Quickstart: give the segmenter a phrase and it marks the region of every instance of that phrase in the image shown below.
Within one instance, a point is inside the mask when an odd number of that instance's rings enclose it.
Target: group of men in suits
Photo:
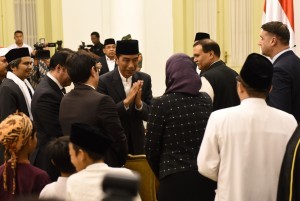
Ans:
[[[59,176],[59,173],[52,164],[51,160],[47,154],[47,146],[48,142],[55,138],[65,135],[69,135],[72,123],[84,123],[93,126],[98,126],[105,130],[115,140],[105,157],[105,162],[109,165],[115,167],[119,167],[124,165],[128,154],[144,154],[144,140],[145,130],[142,122],[147,120],[150,101],[152,99],[151,82],[150,76],[141,72],[136,72],[139,50],[137,40],[117,41],[118,48],[116,49],[115,42],[112,38],[105,41],[104,51],[107,57],[113,58],[117,52],[113,69],[103,63],[102,68],[96,65],[96,60],[87,52],[83,50],[76,52],[66,49],[61,50],[55,53],[51,59],[48,73],[45,77],[39,84],[35,91],[26,88],[28,94],[23,95],[25,83],[30,87],[26,79],[32,70],[32,64],[27,48],[16,49],[12,50],[15,54],[15,58],[10,58],[10,53],[5,55],[11,66],[16,65],[19,67],[11,67],[18,72],[21,70],[25,75],[19,78],[23,82],[23,86],[14,86],[16,81],[5,78],[0,88],[1,98],[1,104],[0,113],[3,118],[13,113],[17,110],[22,111],[29,116],[35,122],[37,129],[38,145],[36,150],[31,157],[31,162],[36,166],[47,171],[53,181]],[[65,91],[64,87],[69,86],[72,80],[75,86],[71,92],[65,95]],[[7,99],[7,90],[17,93],[11,95]],[[112,71],[100,76],[102,70]],[[7,111],[9,104],[15,106]],[[26,55],[19,52],[26,50]],[[10,86],[6,87],[8,81],[13,87]],[[30,99],[24,101],[24,97],[29,97]],[[22,61],[16,64],[13,60]]]

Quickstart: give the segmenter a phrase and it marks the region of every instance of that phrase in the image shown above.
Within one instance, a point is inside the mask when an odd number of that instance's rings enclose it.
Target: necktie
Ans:
[[[64,88],[62,88],[61,91],[65,96],[66,93],[66,89]]]
[[[32,97],[32,93],[29,87],[25,84],[29,92],[31,99]]]

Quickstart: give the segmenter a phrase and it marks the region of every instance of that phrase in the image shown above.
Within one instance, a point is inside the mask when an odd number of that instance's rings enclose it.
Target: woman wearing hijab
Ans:
[[[0,143],[4,146],[5,150],[4,155],[4,164],[0,166],[0,200],[7,201],[13,200],[15,196],[17,197],[31,195],[36,194],[36,197],[46,184],[50,183],[50,179],[46,172],[42,170],[31,165],[29,161],[29,156],[35,148],[37,143],[36,133],[31,121],[25,114],[20,112],[10,115],[0,123]],[[7,157],[10,153],[10,158]]]
[[[198,173],[197,164],[197,156],[204,132],[209,116],[212,111],[212,102],[208,94],[199,92],[201,85],[201,81],[199,76],[193,68],[193,63],[187,55],[183,54],[175,54],[168,59],[166,66],[166,90],[163,96],[153,99],[151,107],[147,127],[145,150],[148,162],[154,173],[160,182],[158,197],[158,201],[196,201],[203,200],[207,201],[214,200],[214,191],[216,187],[216,183],[206,178]]]

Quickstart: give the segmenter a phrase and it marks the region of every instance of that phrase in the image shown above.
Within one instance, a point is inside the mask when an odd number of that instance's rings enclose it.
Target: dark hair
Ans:
[[[67,60],[66,65],[67,71],[73,83],[84,83],[88,80],[90,76],[90,72],[91,68],[95,65],[95,60],[91,55],[91,54],[84,50],[79,50],[79,51],[68,57]]]
[[[195,43],[193,46],[194,47],[198,45],[201,45],[202,47],[202,49],[204,53],[208,53],[209,51],[213,51],[216,56],[219,57],[220,57],[221,54],[219,45],[214,41],[210,39],[202,39],[204,40],[200,40],[196,42]]]
[[[50,64],[48,68],[50,69],[48,70],[52,70],[55,69],[55,68],[58,64],[62,66],[65,66],[67,59],[67,57],[71,55],[75,52],[67,48],[64,48],[58,51],[51,57]]]
[[[98,38],[100,37],[99,33],[97,32],[93,32],[92,31],[91,36],[94,35]]]
[[[265,99],[268,95],[269,93],[270,88],[271,90],[271,85],[268,89],[262,90],[258,90],[251,87],[246,83],[245,82],[240,76],[238,76],[236,77],[237,81],[238,81],[242,84],[245,89],[250,97],[263,98]]]
[[[263,24],[261,28],[265,31],[266,31],[272,34],[276,35],[276,36],[283,45],[288,45],[289,43],[290,37],[290,33],[288,28],[287,25],[282,23],[282,22],[277,21],[273,21],[271,22],[270,22]]]
[[[47,148],[49,155],[49,156],[53,162],[55,167],[61,172],[65,173],[72,174],[76,172],[75,168],[71,162],[69,152],[69,145],[68,147],[69,141],[69,136],[63,136],[49,142],[48,146],[47,144]]]
[[[12,61],[8,64],[7,69],[8,71],[12,71],[12,67],[18,67],[21,62],[21,59],[23,58],[18,58]]]
[[[88,150],[77,145],[73,143],[72,142],[73,148],[75,151],[76,155],[77,155],[80,149],[86,152],[90,158],[94,161],[102,160],[104,159],[104,155],[102,154],[96,153]]]
[[[14,33],[14,35],[18,33],[21,33],[23,36],[23,32],[20,30],[16,30]]]

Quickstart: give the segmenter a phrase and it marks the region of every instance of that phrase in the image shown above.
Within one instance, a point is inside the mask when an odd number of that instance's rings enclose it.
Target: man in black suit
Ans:
[[[11,49],[5,56],[9,64],[8,72],[7,73],[6,78],[3,79],[0,89],[0,119],[1,121],[11,114],[15,113],[17,110],[24,113],[32,119],[31,111],[30,106],[32,94],[34,93],[33,89],[27,79],[31,74],[33,68],[32,63],[28,49],[29,48],[20,48],[18,49]]]
[[[99,92],[111,96],[115,103],[118,111],[121,122],[127,136],[129,153],[132,154],[144,154],[144,147],[145,131],[143,121],[148,121],[149,107],[152,97],[151,82],[151,78],[148,74],[140,72],[135,72],[138,64],[138,59],[139,49],[137,40],[124,40],[122,41],[117,41],[116,54],[117,58],[116,60],[118,67],[113,71],[100,76],[100,79],[98,89]]]
[[[8,116],[16,112],[17,111],[22,112],[32,119],[30,108],[31,96],[33,94],[33,90],[30,84],[27,79],[30,75],[32,71],[32,63],[28,49],[29,48],[21,48],[17,49],[12,49],[7,53],[5,54],[6,62],[4,58],[1,62],[3,62],[6,67],[8,61],[9,65],[7,75],[5,70],[3,70],[3,74],[6,74],[6,79],[5,75],[0,86],[0,121],[4,120]],[[4,154],[3,156],[4,150],[2,145],[0,145],[0,164],[3,164]]]
[[[66,66],[66,61],[68,56],[74,53],[73,51],[66,49],[62,49],[53,55],[50,61],[49,71],[42,81],[38,85],[33,96],[31,104],[31,108],[34,121],[36,125],[38,143],[35,151],[32,155],[31,159],[31,163],[36,166],[46,171],[51,178],[52,181],[56,181],[60,174],[53,165],[49,156],[47,152],[47,145],[50,141],[63,135],[59,121],[59,114],[60,104],[65,92],[65,87],[71,85],[71,80],[67,72]]]
[[[95,61],[88,52],[81,50],[71,56],[68,60],[66,65],[69,75],[75,86],[74,89],[63,97],[60,107],[59,118],[62,130],[64,135],[70,135],[71,129],[71,125],[74,123],[84,123],[89,125],[103,128],[114,140],[109,150],[105,156],[105,162],[112,167],[120,167],[124,165],[127,157],[127,150],[128,152],[127,141],[115,105],[111,97],[97,92],[96,90],[99,80],[99,72],[100,68],[96,67]]]
[[[194,43],[194,44],[199,41],[205,39],[210,39],[210,35],[208,33],[202,32],[197,32],[195,36]],[[197,73],[200,74],[200,70],[197,66],[197,64],[198,63],[194,62],[194,57],[191,57],[192,60],[194,64],[194,67]]]
[[[260,36],[259,46],[261,47],[262,54],[271,58],[274,68],[273,78],[272,83],[272,89],[268,96],[267,101],[268,105],[272,106],[279,109],[289,113],[293,115],[296,119],[299,124],[300,120],[300,60],[290,48],[289,46],[290,34],[287,26],[281,22],[275,21],[273,22],[269,22],[263,25],[262,26],[262,30]]]
[[[115,63],[116,49],[115,40],[112,38],[110,38],[105,40],[104,45],[103,51],[105,54],[106,55],[101,57],[96,61],[101,63],[102,67],[100,71],[100,75],[101,75],[114,70],[117,66],[116,61]]]
[[[201,71],[200,75],[202,84],[201,91],[207,92],[211,98],[213,103],[213,111],[220,109],[238,105],[240,104],[240,100],[237,93],[236,88],[236,76],[238,75],[235,71],[228,67],[226,65],[220,58],[221,51],[219,45],[214,41],[210,39],[203,39],[196,42],[193,49],[194,57],[194,62],[196,62]]]

